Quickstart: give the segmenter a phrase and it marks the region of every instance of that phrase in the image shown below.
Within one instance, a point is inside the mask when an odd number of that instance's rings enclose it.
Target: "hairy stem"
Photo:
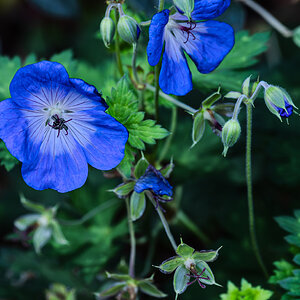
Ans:
[[[252,0],[236,0],[243,3],[252,9],[260,15],[275,29],[286,38],[289,38],[293,36],[293,32],[288,28],[284,25],[271,14],[264,8],[260,5]]]
[[[118,32],[118,30],[116,30],[115,37],[115,46],[116,60],[118,69],[121,76],[121,77],[124,76],[124,72],[121,58],[120,49],[120,40]],[[118,23],[119,17],[117,10],[115,10],[116,20],[117,24]]]
[[[197,110],[181,102],[173,97],[166,94],[161,91],[159,91],[159,95],[166,100],[183,109],[193,114],[197,112]],[[150,91],[155,92],[155,87],[151,86],[153,85],[146,84],[146,89]]]
[[[250,102],[247,106],[247,127],[246,150],[246,168],[247,190],[248,200],[249,222],[249,227],[252,246],[254,252],[257,260],[266,278],[270,278],[269,277],[268,273],[261,256],[256,237],[255,226],[254,212],[253,199],[252,176],[251,157],[251,153],[252,131],[252,105]]]
[[[162,11],[164,8],[164,0],[159,0],[158,11]]]
[[[125,200],[126,204],[128,219],[128,225],[130,236],[130,242],[131,246],[130,253],[129,270],[129,274],[133,279],[135,275],[135,266],[136,248],[136,243],[135,236],[134,227],[130,212],[130,208],[128,196]]]
[[[177,249],[177,245],[173,236],[170,230],[169,224],[168,223],[163,213],[160,208],[161,207],[157,207],[156,210],[159,216],[166,233],[167,236],[175,252]],[[156,203],[154,199],[153,198],[152,194],[150,192],[146,192],[146,193],[148,197],[152,203],[154,207],[156,207]]]
[[[158,123],[159,121],[159,99],[160,91],[159,82],[160,66],[160,62],[159,64],[155,66],[155,71],[154,69],[155,75],[155,88],[154,92],[155,110],[155,117]]]

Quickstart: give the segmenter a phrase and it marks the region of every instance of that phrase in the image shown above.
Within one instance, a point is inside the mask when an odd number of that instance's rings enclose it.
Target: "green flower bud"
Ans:
[[[125,15],[124,15],[120,17],[117,27],[118,31],[118,32],[121,38],[125,41],[130,44],[135,44],[138,40],[140,33],[140,29],[138,24],[136,21],[136,20],[129,16]]]
[[[108,49],[113,39],[115,32],[115,25],[113,20],[109,17],[104,17],[106,18],[103,18],[100,24],[100,31],[104,44]]]
[[[173,0],[174,3],[178,10],[189,18],[189,21],[191,18],[191,13],[193,12],[194,8],[194,0]]]
[[[241,133],[241,128],[239,123],[238,120],[232,119],[228,121],[227,121],[224,126],[222,130],[222,141],[224,146],[223,155],[226,156],[228,149],[228,148],[233,146],[237,141]]]

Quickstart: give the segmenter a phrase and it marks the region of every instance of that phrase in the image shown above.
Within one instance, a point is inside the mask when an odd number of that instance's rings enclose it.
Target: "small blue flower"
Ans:
[[[273,107],[277,110],[281,117],[286,118],[290,117],[292,115],[293,111],[293,106],[286,101],[285,102],[285,109],[274,106],[276,107]]]
[[[167,202],[172,201],[173,189],[171,185],[169,183],[160,172],[151,165],[149,165],[145,172],[145,174],[139,178],[136,182],[134,187],[134,191],[137,193],[141,193],[145,191],[145,190],[149,190],[152,194],[152,195],[156,202],[156,208],[160,207],[159,206],[159,202]],[[167,198],[165,197],[163,196],[167,196]]]
[[[103,99],[94,86],[90,85],[79,79],[71,79],[62,64],[53,62],[44,61],[18,69],[10,85],[11,98],[0,102],[0,137],[5,143],[12,155],[22,162],[22,175],[27,184],[37,190],[52,189],[62,192],[67,192],[80,187],[85,183],[88,173],[88,164],[98,169],[109,170],[117,166],[124,157],[124,150],[128,137],[128,133],[125,127],[105,112],[108,107]]]
[[[157,170],[151,165],[149,165],[145,172],[145,174],[138,179],[136,183],[134,188],[135,192],[140,193],[146,190],[151,190],[155,194],[159,196],[167,196],[172,197],[173,193],[172,191],[172,187],[169,183],[158,170]]]
[[[202,73],[208,73],[213,71],[222,61],[232,48],[234,44],[234,33],[232,27],[225,23],[211,20],[203,22],[188,22],[187,18],[179,13],[169,16],[170,11],[166,9],[158,13],[153,16],[149,30],[149,41],[147,49],[148,61],[151,66],[155,66],[159,63],[164,44],[165,46],[162,61],[162,66],[159,81],[160,86],[163,92],[180,96],[184,95],[192,90],[192,76],[185,56],[185,52],[189,55],[197,67],[198,71]],[[195,7],[192,16],[193,21],[197,21],[205,19],[211,19],[217,17],[227,9],[231,0],[195,0]]]

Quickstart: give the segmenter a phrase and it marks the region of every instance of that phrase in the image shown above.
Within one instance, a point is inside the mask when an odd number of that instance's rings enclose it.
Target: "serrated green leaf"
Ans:
[[[15,157],[13,157],[7,149],[3,141],[0,141],[0,165],[3,165],[7,171],[8,172],[12,170],[19,162],[18,161]]]
[[[292,276],[293,273],[292,272],[294,268],[294,266],[288,262],[284,260],[280,260],[282,261],[277,261],[272,264],[274,264],[276,268],[274,271],[274,275],[272,275],[269,279],[269,283],[276,284],[280,281],[288,277]]]
[[[190,278],[188,275],[190,272],[190,271],[186,269],[184,265],[180,265],[176,270],[174,275],[173,284],[174,290],[176,294],[181,294],[186,290],[188,282],[189,282]]]
[[[300,254],[297,254],[294,258],[293,260],[296,264],[300,265]]]
[[[164,261],[159,267],[160,271],[167,274],[171,273],[178,267],[184,263],[184,259],[182,257],[174,256],[176,257],[172,257]]]
[[[130,199],[130,207],[131,217],[133,221],[135,221],[139,219],[143,214],[145,210],[146,206],[145,196],[144,192],[140,193],[137,193],[134,191],[131,196]]]
[[[163,298],[167,296],[167,294],[166,294],[161,291],[153,284],[149,282],[145,281],[142,281],[138,283],[138,287],[140,288],[143,293],[153,297],[159,298]]]
[[[300,296],[300,277],[289,277],[279,282],[280,286],[285,289],[289,291],[288,294],[292,296]]]
[[[300,221],[292,217],[287,216],[283,216],[281,217],[276,217],[275,219],[277,223],[278,223],[280,227],[287,231],[291,233],[297,234],[300,233]]]

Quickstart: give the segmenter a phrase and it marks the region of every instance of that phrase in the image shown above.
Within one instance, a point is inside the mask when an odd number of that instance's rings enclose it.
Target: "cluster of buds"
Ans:
[[[100,24],[100,33],[104,43],[108,49],[114,38],[116,27],[114,20],[110,16],[112,9],[117,9],[118,11],[119,17],[117,25],[117,29],[118,33],[122,39],[126,42],[130,44],[136,44],[140,35],[140,27],[135,19],[125,14],[122,8],[122,4],[113,2],[108,5],[105,15]]]

